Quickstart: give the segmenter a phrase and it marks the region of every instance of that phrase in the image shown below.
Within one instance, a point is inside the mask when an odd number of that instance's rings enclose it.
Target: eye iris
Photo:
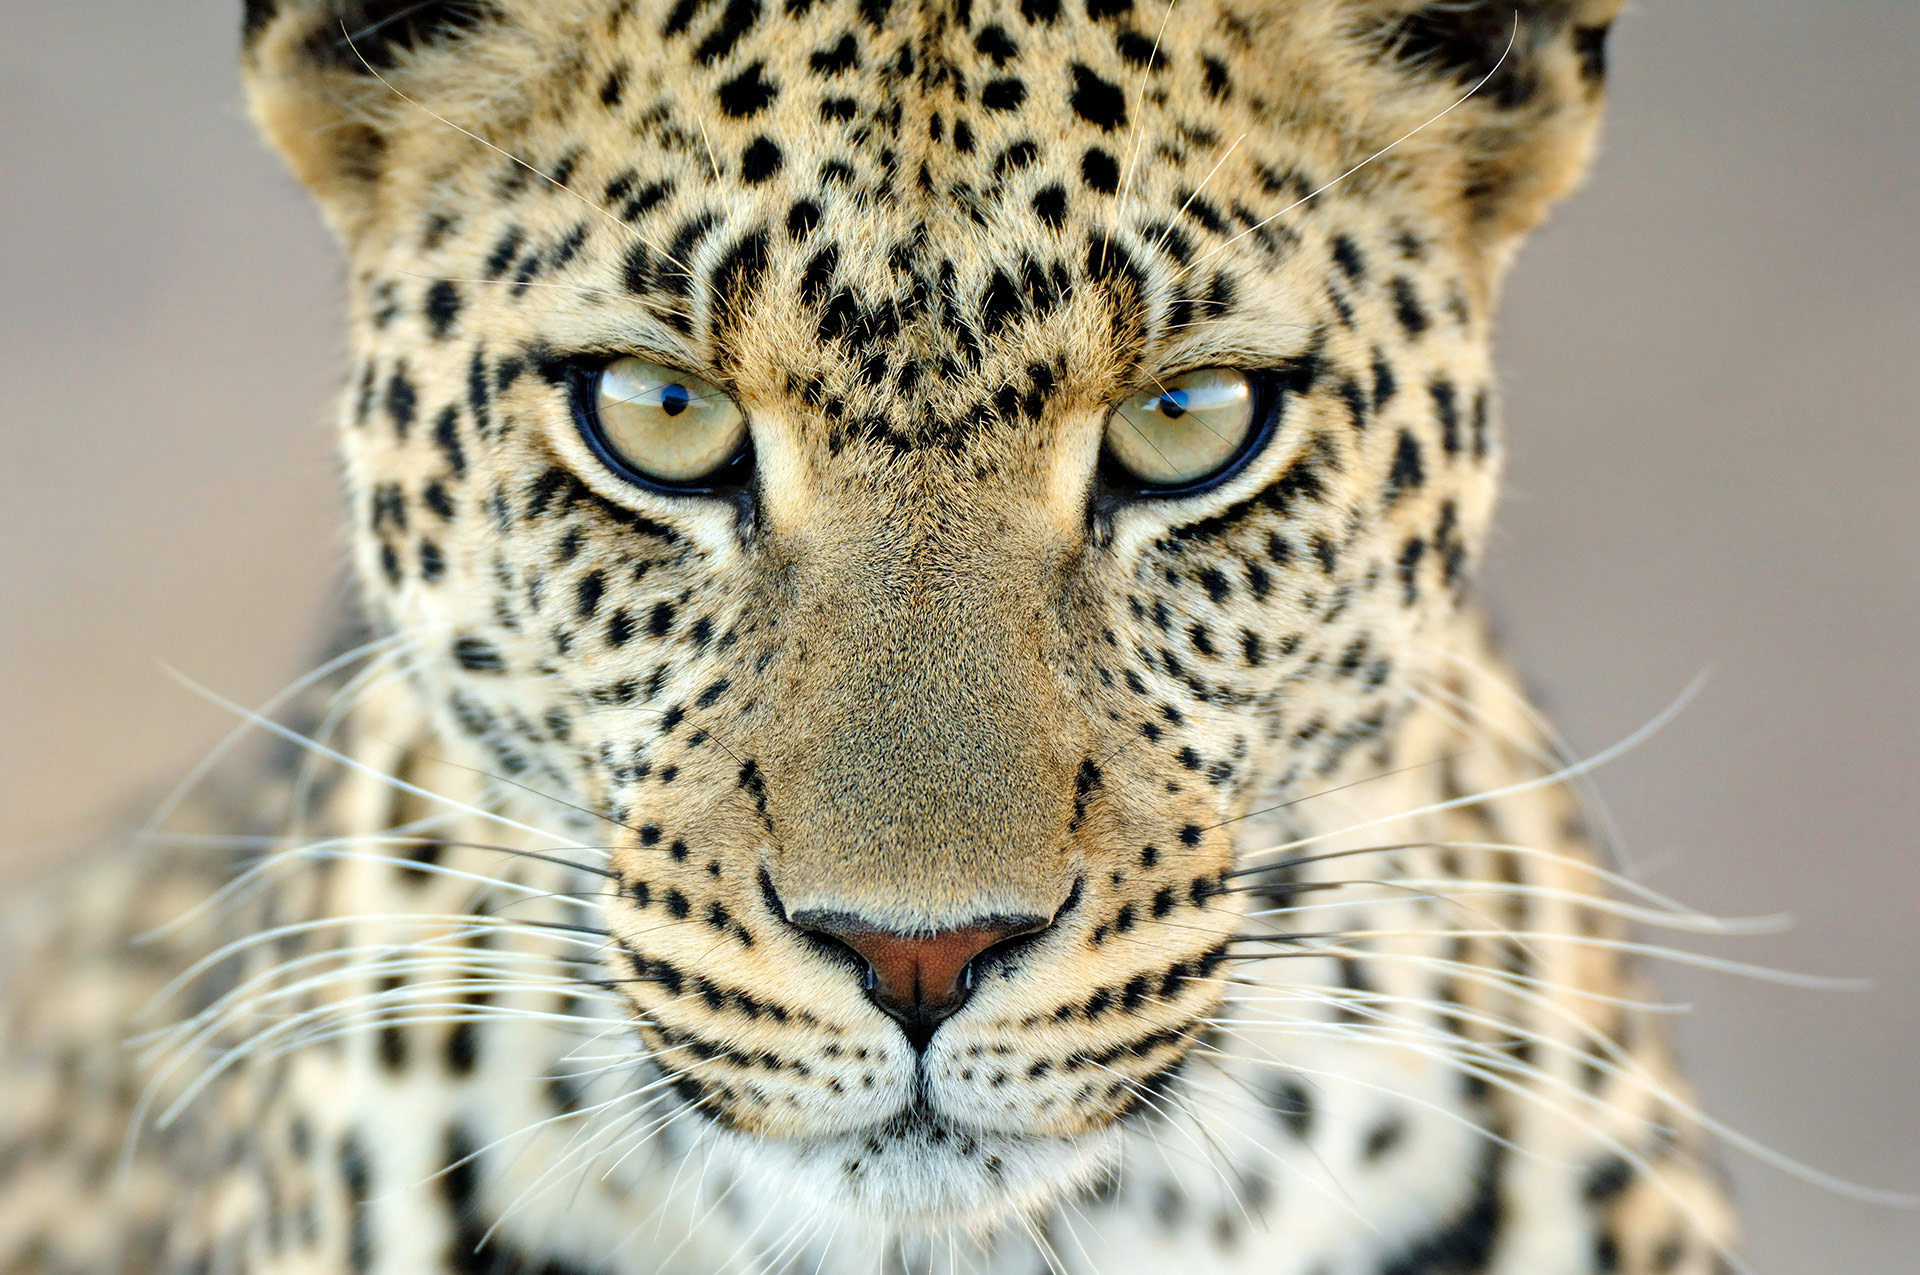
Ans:
[[[747,426],[739,406],[718,388],[698,378],[637,358],[619,358],[604,366],[590,382],[592,398],[580,406],[582,426],[603,457],[629,477],[673,487],[696,487],[711,480],[746,455]]]
[[[1248,374],[1232,368],[1209,368],[1187,373],[1117,405],[1109,419],[1105,439],[1106,455],[1125,477],[1150,489],[1190,488],[1222,473],[1244,454],[1258,424],[1253,382]]]

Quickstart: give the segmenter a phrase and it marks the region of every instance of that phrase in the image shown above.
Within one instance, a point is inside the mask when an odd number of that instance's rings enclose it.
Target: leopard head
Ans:
[[[446,738],[496,776],[596,813],[619,893],[603,907],[609,963],[642,1047],[695,1115],[791,1188],[926,1225],[991,1220],[1099,1173],[1124,1122],[1148,1115],[1225,993],[1237,820],[1379,755],[1460,609],[1484,535],[1500,455],[1487,344],[1497,285],[1519,238],[1577,178],[1592,142],[1612,0],[1276,0],[1160,6],[1127,0],[249,0],[245,61],[256,115],[335,227],[349,257],[354,373],[341,418],[356,557],[372,611],[413,647],[412,678]]]

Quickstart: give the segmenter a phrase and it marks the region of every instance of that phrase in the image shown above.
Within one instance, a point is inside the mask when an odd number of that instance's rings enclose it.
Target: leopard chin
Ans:
[[[1116,1127],[1076,1136],[1027,1136],[979,1129],[917,1101],[890,1120],[865,1130],[808,1138],[770,1138],[727,1131],[720,1135],[722,1155],[754,1199],[782,1202],[785,1211],[824,1217],[841,1234],[869,1233],[886,1239],[935,1240],[957,1233],[983,1239],[1062,1200],[1092,1189],[1118,1167],[1121,1131]]]

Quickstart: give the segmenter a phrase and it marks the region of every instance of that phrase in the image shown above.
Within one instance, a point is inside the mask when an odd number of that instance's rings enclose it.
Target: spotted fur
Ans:
[[[21,1272],[1255,1271],[1296,1275],[1716,1271],[1732,1225],[1625,949],[1624,919],[1543,732],[1489,649],[1472,596],[1502,449],[1488,338],[1501,278],[1519,240],[1586,165],[1618,0],[1180,0],[248,0],[244,60],[256,116],[338,231],[349,258],[353,372],[340,417],[353,544],[374,640],[232,817],[273,833],[232,855],[160,850],[96,883],[20,959],[44,962],[7,1019],[0,1261]],[[635,352],[725,386],[751,419],[756,477],[738,494],[666,495],[621,480],[582,442],[568,403],[577,358]],[[1272,368],[1282,389],[1273,441],[1224,485],[1185,497],[1139,498],[1103,478],[1098,445],[1110,405],[1184,369]],[[961,1012],[912,1041],[864,995],[857,963],[793,923],[804,910],[930,935],[1016,913],[1045,928],[981,959]],[[240,869],[245,884],[130,957],[122,944],[190,886]],[[184,969],[147,1021],[135,1003]]]

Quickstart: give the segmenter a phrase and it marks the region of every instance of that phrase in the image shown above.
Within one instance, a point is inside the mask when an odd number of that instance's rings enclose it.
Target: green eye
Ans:
[[[1171,491],[1191,487],[1222,475],[1235,461],[1242,458],[1257,430],[1255,385],[1247,373],[1228,368],[1207,368],[1179,375],[1117,405],[1106,425],[1105,448],[1109,458],[1130,480],[1150,490]]]
[[[584,429],[601,457],[631,477],[670,488],[702,488],[731,477],[728,472],[746,459],[748,432],[743,411],[725,392],[705,380],[633,356],[614,360],[590,376],[583,404]]]

